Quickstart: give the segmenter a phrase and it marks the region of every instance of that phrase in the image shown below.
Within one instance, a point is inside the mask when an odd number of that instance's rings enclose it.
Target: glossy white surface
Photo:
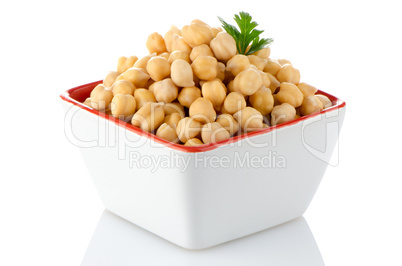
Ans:
[[[72,266],[81,264],[104,209],[79,152],[66,138],[64,130],[63,112],[60,107],[59,94],[67,88],[99,79],[113,66],[118,56],[145,52],[144,42],[136,39],[152,31],[164,32],[172,23],[183,24],[196,17],[215,23],[217,14],[229,20],[236,11],[247,9],[275,41],[272,47],[272,57],[290,59],[301,71],[302,79],[347,101],[348,109],[340,137],[339,148],[332,158],[335,163],[329,166],[313,200],[304,216],[311,230],[326,266],[355,266],[402,265],[402,218],[400,213],[402,200],[401,139],[400,115],[402,94],[400,83],[402,37],[399,33],[402,20],[398,0],[371,1],[272,1],[263,8],[258,4],[245,5],[245,1],[232,1],[230,6],[224,1],[206,1],[192,5],[187,1],[169,1],[170,5],[181,8],[169,8],[169,12],[162,8],[150,8],[149,2],[121,1],[29,1],[1,1],[0,6],[1,39],[0,48],[1,92],[0,173],[0,265]],[[259,249],[251,242],[247,248]],[[137,12],[151,9],[151,20],[148,12]],[[167,21],[161,27],[159,20]]]

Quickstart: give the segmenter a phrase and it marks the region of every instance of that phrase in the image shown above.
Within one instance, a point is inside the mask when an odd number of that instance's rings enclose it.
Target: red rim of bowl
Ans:
[[[147,132],[126,122],[112,116],[91,108],[82,103],[85,99],[89,97],[90,93],[94,87],[103,82],[100,80],[72,88],[59,95],[63,100],[68,102],[98,116],[102,117],[128,130],[140,135],[145,136],[172,149],[189,153],[204,152],[212,150],[224,145],[233,143],[243,139],[263,134],[282,128],[290,126],[319,115],[338,109],[345,107],[346,103],[335,96],[319,90],[317,93],[327,96],[332,102],[333,106],[323,110],[321,112],[301,117],[291,121],[278,125],[247,133],[240,135],[234,136],[226,140],[214,143],[197,146],[187,146],[170,142],[159,137],[152,133]]]

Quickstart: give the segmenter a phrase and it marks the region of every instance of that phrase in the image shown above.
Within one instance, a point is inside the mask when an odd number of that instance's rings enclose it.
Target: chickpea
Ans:
[[[278,62],[278,61],[268,58],[268,59],[267,63],[263,70],[265,72],[267,72],[275,76],[277,75],[281,68],[281,66]]]
[[[236,76],[241,72],[246,69],[249,68],[250,64],[249,58],[247,56],[238,54],[232,57],[227,63],[227,67],[226,69],[231,72],[234,76]]]
[[[292,63],[288,60],[286,59],[277,59],[278,63],[282,66],[286,64],[290,64]]]
[[[234,119],[232,115],[228,114],[222,114],[217,117],[216,122],[218,123],[229,132],[230,136],[232,136],[236,134],[238,132],[239,128],[240,127],[238,122]]]
[[[164,52],[160,54],[159,55],[159,56],[165,58],[167,61],[169,59],[170,55],[170,53],[168,52]]]
[[[143,107],[146,103],[151,102],[155,103],[157,102],[152,92],[148,90],[143,88],[139,88],[134,91],[134,97],[136,100],[136,109],[138,110]]]
[[[262,71],[265,67],[268,61],[268,59],[259,57],[260,56],[254,55],[248,55],[249,62],[257,67],[257,69]]]
[[[252,55],[255,55],[259,57],[264,59],[268,59],[269,56],[271,52],[270,47],[266,47],[266,48],[261,49],[253,53]]]
[[[215,79],[215,80],[205,82],[202,86],[201,91],[202,89],[202,96],[207,99],[211,101],[215,110],[219,111],[226,97],[227,88],[225,86],[219,79]]]
[[[301,91],[299,90],[297,86],[291,83],[283,82],[280,86],[279,92],[277,94],[277,99],[282,103],[288,103],[295,107],[295,108],[300,106],[302,104],[303,100],[303,95]]]
[[[146,73],[144,69],[140,68],[136,68],[134,67],[127,70],[118,77],[117,76],[117,80],[121,80],[118,78],[121,77],[121,79],[129,81],[137,88],[141,88],[145,86],[150,78],[149,74]]]
[[[179,51],[175,51],[171,53],[168,60],[168,61],[171,65],[175,60],[180,59],[184,60],[189,63],[191,63],[189,54],[187,52]]]
[[[154,54],[147,55],[143,57],[137,61],[135,63],[133,67],[143,69],[146,73],[146,68],[149,60],[153,57],[156,56],[156,53],[152,53]]]
[[[221,141],[226,140],[230,138],[230,136],[229,132],[218,123],[216,122],[212,122],[214,123],[208,123],[203,126],[201,130],[201,135],[203,143],[207,144],[211,143],[215,143]]]
[[[262,79],[262,85],[268,88],[269,88],[271,84],[270,77],[269,79],[268,74],[260,70],[258,71]]]
[[[304,97],[310,96],[314,95],[317,91],[317,88],[306,83],[302,82],[302,83],[297,84],[297,86],[301,92],[302,92]]]
[[[216,58],[211,56],[198,56],[193,62],[191,65],[194,75],[198,77],[201,80],[211,80],[217,77],[217,64],[218,63]]]
[[[282,82],[286,82],[290,83],[297,84],[300,82],[300,74],[299,70],[295,68],[290,64],[284,64],[278,73],[277,76],[278,81]]]
[[[131,82],[124,80],[119,80],[113,84],[112,89],[111,87],[114,96],[116,96],[118,94],[124,94],[133,95],[136,88]]]
[[[119,77],[120,73],[116,71],[110,71],[106,76],[103,81],[103,85],[106,85],[104,86],[109,88],[112,87],[112,86],[115,81],[118,75]]]
[[[323,106],[324,109],[328,108],[332,106],[332,103],[330,99],[326,96],[319,94],[314,95],[322,102]]]
[[[176,130],[179,139],[182,143],[186,143],[189,139],[195,138],[201,131],[202,124],[199,122],[190,117],[186,117],[182,119],[181,119],[178,124]]]
[[[173,113],[169,115],[167,115],[164,119],[164,123],[168,124],[170,126],[175,129],[177,128],[178,123],[183,117],[178,113]]]
[[[164,39],[167,51],[170,53],[174,52],[172,50],[173,35],[175,34],[181,36],[181,32],[176,26],[172,25],[169,31],[164,35]]]
[[[257,90],[254,94],[249,97],[249,101],[252,107],[253,107],[257,110],[263,115],[267,115],[272,111],[274,104],[274,99],[272,95],[272,93],[270,89],[265,87],[266,86],[262,86],[261,88]]]
[[[92,108],[91,103],[91,98],[87,98],[83,103],[85,105],[91,108]]]
[[[204,24],[197,24],[196,23],[192,24],[183,26],[181,33],[183,38],[185,42],[191,46],[192,48],[200,45],[204,44],[208,45],[213,38],[213,34],[211,29],[208,25]]]
[[[146,69],[152,80],[157,81],[159,81],[165,78],[170,75],[170,65],[167,59],[164,58],[159,56],[155,56],[157,57],[153,57],[148,61]]]
[[[190,106],[196,99],[201,97],[201,90],[198,88],[194,86],[190,87],[184,87],[180,92],[178,96],[178,101],[184,106],[188,108],[190,108]]]
[[[276,79],[277,78],[270,73],[266,72],[264,72],[268,77],[270,79],[270,83],[269,87],[273,95],[275,93],[280,86],[280,82]]]
[[[126,71],[128,69],[134,66],[135,63],[138,59],[139,58],[135,56],[125,57],[123,56],[118,59],[117,70],[117,72],[122,73]]]
[[[182,51],[187,53],[190,54],[192,49],[191,48],[185,41],[182,37],[176,34],[174,34],[172,38],[172,42],[171,47],[172,51],[170,52],[177,51]]]
[[[178,113],[181,117],[182,118],[186,117],[185,116],[184,106],[177,102],[173,102],[171,103],[167,103],[164,105],[164,109],[165,115],[170,115],[174,113]]]
[[[226,66],[222,62],[218,62],[217,65],[217,76],[215,76],[223,82],[225,79]]]
[[[170,142],[177,143],[179,142],[178,136],[177,135],[176,130],[166,123],[164,123],[157,129],[156,133],[156,137],[157,136]]]
[[[113,116],[122,120],[126,121],[127,119],[131,120],[132,115],[135,113],[136,109],[136,101],[134,97],[134,96],[127,94],[118,94],[113,97],[111,104],[111,112]]]
[[[133,116],[131,122],[134,126],[140,127],[143,131],[151,132],[155,130],[162,124],[164,119],[164,115],[163,104],[161,103],[154,103],[148,102],[137,111]]]
[[[236,42],[233,37],[226,32],[219,32],[215,38],[211,40],[210,45],[211,48],[217,59],[224,62],[228,61],[231,58],[237,53]]]
[[[195,85],[194,81],[193,80],[193,71],[192,67],[189,63],[184,60],[180,59],[174,60],[171,66],[171,79],[175,85],[182,87],[191,87]]]
[[[171,78],[167,78],[165,79],[154,83],[153,88],[153,92],[156,99],[159,102],[169,103],[173,101],[177,98],[178,92],[178,88],[173,82]]]
[[[223,29],[219,27],[211,27],[211,28],[213,35],[214,39],[218,34],[219,33],[223,31]]]
[[[111,90],[107,88],[102,84],[98,84],[90,93],[91,103],[92,108],[102,111],[108,108],[113,98],[113,94]]]
[[[189,108],[189,116],[194,119],[194,120],[199,122],[202,123],[214,122],[216,118],[216,113],[210,100],[201,97],[199,98],[198,98],[193,102]]]
[[[246,101],[244,97],[241,93],[237,92],[230,92],[226,97],[223,104],[224,108],[229,114],[233,114],[242,109],[246,107]]]
[[[191,139],[190,139],[183,145],[188,146],[197,146],[205,144],[203,143],[202,142],[200,139],[196,138],[193,138]]]
[[[251,68],[247,68],[249,69],[244,70],[237,75],[234,80],[233,86],[235,91],[239,91],[244,95],[251,95],[255,93],[262,85],[262,79],[260,74],[255,70]]]
[[[159,54],[167,51],[164,39],[159,33],[155,32],[148,36],[146,43],[146,46],[150,54],[155,53]]]
[[[290,121],[294,119],[296,115],[296,109],[291,105],[287,103],[283,103],[280,105],[278,105],[274,107],[271,113],[271,125],[277,125]]]
[[[323,104],[320,100],[320,99],[313,95],[305,97],[300,108],[300,113],[302,116],[309,115],[311,114],[320,112],[324,108]]]
[[[201,45],[193,47],[192,51],[191,52],[190,57],[191,61],[193,61],[199,56],[209,56],[214,57],[214,55],[212,51],[208,45],[204,44]]]
[[[190,24],[197,24],[207,26],[209,27],[209,25],[203,21],[199,19],[195,19],[191,21]]]
[[[257,130],[263,128],[263,117],[261,113],[257,110],[254,108],[250,107],[246,107],[241,110],[237,112],[233,115],[234,119],[240,124],[240,126],[244,132],[249,132]]]

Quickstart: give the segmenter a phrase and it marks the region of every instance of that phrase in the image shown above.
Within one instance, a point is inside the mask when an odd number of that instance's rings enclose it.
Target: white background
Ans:
[[[304,217],[309,226],[326,265],[402,265],[402,219],[401,128],[402,80],[402,39],[401,30],[402,20],[398,1],[205,1],[39,1],[2,1],[0,5],[1,140],[0,188],[0,265],[80,265],[104,210],[77,148],[68,142],[64,134],[63,116],[59,95],[66,89],[103,78],[106,72],[115,68],[117,58],[122,55],[146,55],[145,43],[147,35],[155,31],[164,34],[173,23],[180,27],[197,17],[214,26],[219,26],[218,15],[230,22],[235,13],[243,10],[249,12],[265,31],[264,37],[274,37],[271,58],[288,58],[301,72],[303,80],[346,101],[347,111],[339,142],[338,165],[329,166],[315,197]],[[128,265],[149,265],[139,261]],[[254,265],[269,265],[265,260]],[[173,256],[181,257],[179,250]]]

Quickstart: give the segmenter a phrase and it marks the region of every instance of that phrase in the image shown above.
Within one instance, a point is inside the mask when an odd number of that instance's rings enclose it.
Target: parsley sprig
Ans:
[[[266,39],[264,38],[260,39],[260,34],[264,32],[263,30],[259,30],[255,29],[258,25],[254,20],[253,22],[250,14],[246,12],[240,12],[239,15],[235,14],[234,18],[240,30],[240,31],[234,26],[225,22],[221,17],[218,17],[222,24],[222,26],[228,34],[230,34],[235,40],[237,45],[237,49],[240,54],[249,55],[253,53],[266,47],[274,41],[270,38]]]

